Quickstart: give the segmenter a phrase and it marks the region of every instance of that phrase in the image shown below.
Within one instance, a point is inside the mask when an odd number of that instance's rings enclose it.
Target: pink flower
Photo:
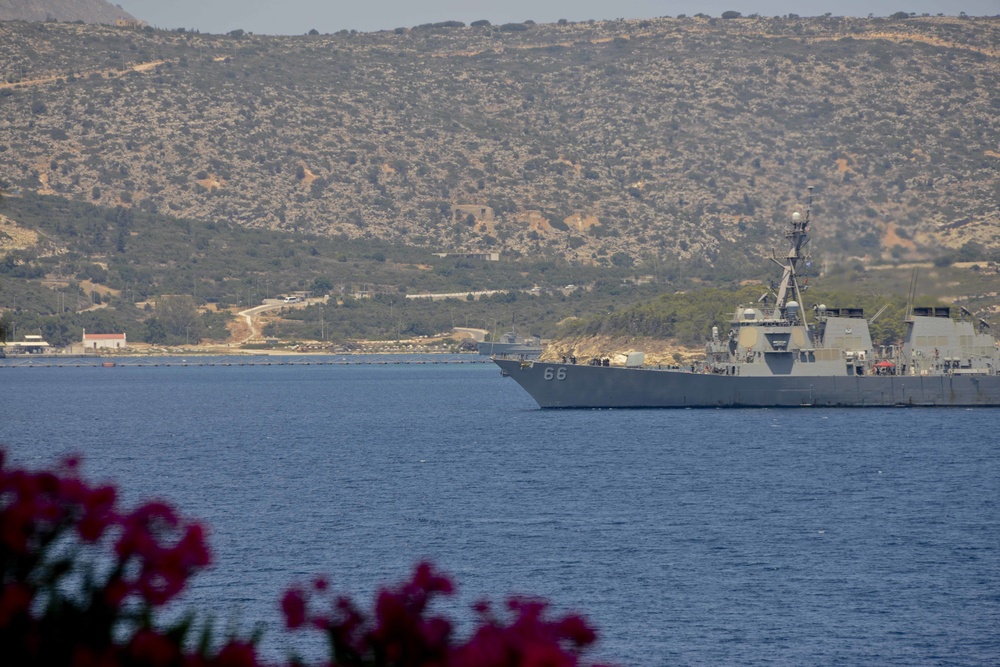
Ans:
[[[294,629],[301,627],[305,622],[305,618],[306,606],[304,593],[299,589],[294,587],[285,592],[281,602],[281,605],[287,628]]]
[[[6,508],[0,516],[0,540],[7,549],[18,554],[27,554],[29,538],[33,532],[35,513],[33,505],[23,502],[14,502],[16,503]]]
[[[556,629],[559,636],[569,640],[578,647],[584,647],[589,645],[596,641],[596,633],[589,626],[583,618],[578,615],[568,615],[559,622]]]
[[[207,547],[204,530],[201,524],[193,523],[187,527],[184,535],[174,549],[178,554],[181,566],[192,571],[209,565],[211,561],[211,555]]]
[[[0,594],[0,628],[7,626],[17,617],[25,615],[27,613],[33,597],[31,590],[23,584],[13,582],[5,585]]]
[[[116,655],[116,651],[109,649],[99,652],[90,646],[76,645],[73,649],[70,659],[70,667],[118,667],[120,661]]]
[[[150,665],[152,667],[167,667],[177,661],[180,656],[180,650],[176,643],[164,636],[150,629],[144,629],[139,631],[131,641],[128,651],[129,655],[140,664]]]
[[[451,594],[453,590],[452,582],[446,577],[434,573],[432,564],[425,562],[421,562],[416,566],[412,581],[413,586],[427,593],[434,593],[438,592],[446,594]]]
[[[124,601],[129,594],[131,590],[130,586],[120,578],[116,578],[109,581],[104,588],[104,602],[111,607],[119,607]]]
[[[183,520],[169,504],[154,500],[124,514],[117,507],[117,492],[113,486],[90,486],[78,476],[79,459],[67,459],[57,471],[33,473],[6,467],[6,454],[0,449],[0,561],[6,573],[0,584],[0,660],[18,664],[66,664],[75,667],[259,667],[254,643],[231,638],[218,651],[198,642],[183,623],[166,632],[156,629],[155,609],[180,594],[191,575],[212,562],[203,526]],[[379,590],[371,613],[365,615],[346,595],[332,598],[326,611],[309,615],[310,597],[327,593],[330,584],[325,577],[315,577],[309,585],[290,586],[280,601],[287,628],[321,630],[330,644],[330,667],[373,665],[397,667],[577,667],[586,648],[597,638],[583,617],[573,614],[549,619],[545,601],[512,597],[498,614],[486,600],[474,604],[478,624],[468,641],[455,641],[450,619],[429,612],[437,596],[453,594],[455,584],[428,562],[420,562],[407,582]],[[69,617],[60,609],[71,594],[88,603]],[[104,558],[110,542],[114,549],[103,579],[90,566]],[[52,569],[44,565],[65,552],[78,560]],[[139,629],[130,637],[126,634],[139,623]]]
[[[103,486],[91,490],[83,496],[84,513],[78,524],[77,529],[80,536],[85,542],[92,543],[100,539],[107,529],[116,523],[119,518],[114,508],[117,494],[114,487]]]
[[[562,650],[558,645],[552,642],[539,641],[528,644],[525,648],[518,663],[519,667],[574,667],[577,663],[576,658]]]
[[[247,642],[235,641],[235,640],[227,643],[220,651],[218,655],[210,664],[214,667],[257,667],[258,663],[255,649],[253,645]]]

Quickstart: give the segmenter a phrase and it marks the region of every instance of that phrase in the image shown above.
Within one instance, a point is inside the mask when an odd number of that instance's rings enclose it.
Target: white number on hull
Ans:
[[[566,379],[566,368],[559,368],[557,371],[550,367],[545,369],[543,376],[546,381],[550,381],[554,379],[562,381]]]

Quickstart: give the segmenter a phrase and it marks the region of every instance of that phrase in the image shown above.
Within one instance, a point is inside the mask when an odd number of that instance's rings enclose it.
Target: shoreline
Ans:
[[[312,356],[410,354],[459,355],[478,355],[477,350],[462,350],[455,346],[444,347],[432,341],[387,342],[365,341],[349,343],[335,347],[309,343],[300,344],[303,349],[284,348],[279,346],[257,349],[250,349],[222,344],[216,344],[162,347],[145,344],[134,345],[126,348],[92,350],[80,351],[80,346],[63,348],[62,352],[6,354],[6,359],[92,359],[191,356]]]
[[[137,351],[117,350],[109,353],[93,354],[19,354],[2,357],[8,360],[54,360],[91,359],[95,361],[123,358],[188,357],[247,357],[258,356],[291,357],[376,356],[394,355],[399,356],[425,355],[448,356],[468,356],[472,357],[483,356],[474,351],[423,350],[419,349],[407,350],[374,350],[370,349],[360,350],[321,351],[267,350],[199,349],[186,348],[182,349],[158,349],[154,351]]]

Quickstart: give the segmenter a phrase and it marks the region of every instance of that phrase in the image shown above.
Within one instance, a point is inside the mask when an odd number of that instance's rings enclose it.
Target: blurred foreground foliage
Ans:
[[[78,458],[68,458],[51,470],[31,471],[12,465],[0,449],[0,653],[4,664],[55,667],[248,667],[283,664],[291,667],[307,664],[294,655],[283,663],[267,663],[256,651],[262,630],[251,636],[214,638],[211,623],[198,624],[196,612],[183,613],[176,622],[164,623],[157,614],[186,588],[189,579],[212,562],[203,526],[180,516],[169,504],[154,500],[128,511],[118,504],[119,491],[113,485],[94,485],[81,478]],[[496,613],[487,601],[475,604],[476,623],[468,638],[456,638],[451,620],[430,610],[435,598],[452,594],[455,585],[427,563],[420,563],[407,583],[379,590],[372,611],[361,610],[347,595],[331,595],[326,578],[316,577],[310,586],[291,585],[280,602],[287,631],[320,633],[326,638],[330,656],[320,664],[343,667],[569,667],[593,664],[583,657],[597,636],[584,619],[574,613],[552,618],[544,601],[519,598],[509,599],[505,612]]]

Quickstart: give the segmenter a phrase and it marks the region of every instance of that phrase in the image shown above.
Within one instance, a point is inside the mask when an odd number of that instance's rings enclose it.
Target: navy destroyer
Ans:
[[[784,262],[773,259],[784,270],[774,300],[737,308],[726,336],[713,327],[704,362],[681,368],[646,365],[643,352],[629,352],[624,366],[611,366],[607,360],[578,365],[575,359],[559,362],[494,358],[503,375],[514,379],[543,408],[778,407],[813,406],[867,407],[872,406],[1000,406],[1000,353],[996,339],[986,331],[988,323],[963,310],[963,316],[953,318],[950,307],[907,308],[904,344],[874,348],[862,309],[834,308],[817,303],[810,314],[803,304],[797,270],[808,240],[812,194],[805,215],[793,213],[786,234],[790,247]]]

